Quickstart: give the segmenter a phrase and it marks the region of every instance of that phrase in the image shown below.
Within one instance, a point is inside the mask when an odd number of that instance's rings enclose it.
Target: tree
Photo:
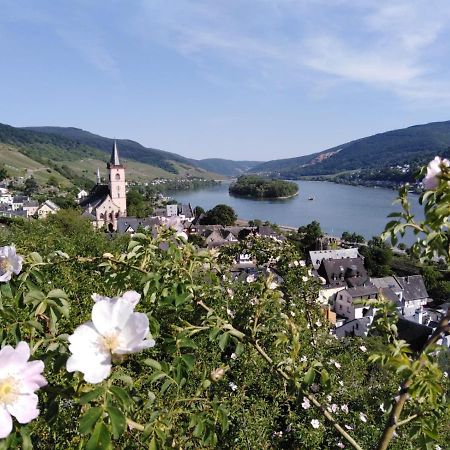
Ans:
[[[39,186],[37,182],[33,176],[32,176],[26,180],[25,183],[25,187],[24,191],[26,195],[32,195],[38,192]]]
[[[352,243],[363,243],[365,242],[365,238],[363,236],[353,232],[353,233],[347,232],[349,231],[344,231],[342,234],[341,239],[344,241]]]
[[[127,211],[129,216],[133,216],[143,218],[149,216],[153,209],[149,206],[148,202],[140,192],[132,188],[127,194]]]
[[[3,166],[1,166],[0,169],[0,180],[2,180],[8,178],[8,173],[5,167]]]
[[[219,224],[225,226],[235,225],[234,224],[237,219],[237,216],[233,208],[224,204],[220,204],[207,211],[204,217],[200,223],[208,225]]]
[[[201,215],[205,213],[205,210],[200,206],[196,206],[194,209],[194,214],[196,218],[200,217]]]
[[[379,277],[383,277],[389,275],[391,272],[391,267],[390,269],[393,254],[391,249],[380,237],[374,237],[368,242],[367,246],[361,246],[359,249],[360,254],[365,257],[365,265],[370,276]]]
[[[299,249],[304,256],[306,256],[308,252],[316,249],[318,240],[323,236],[323,232],[321,229],[320,223],[317,221],[312,221],[311,223],[304,226],[298,227],[297,239],[296,239]]]

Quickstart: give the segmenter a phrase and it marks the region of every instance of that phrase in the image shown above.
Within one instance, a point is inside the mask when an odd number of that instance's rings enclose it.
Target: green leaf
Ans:
[[[127,409],[131,406],[132,400],[128,393],[122,388],[117,386],[113,386],[109,388],[110,392],[112,393],[119,403],[121,403],[124,408]]]
[[[81,434],[90,434],[94,426],[100,418],[103,412],[103,407],[94,407],[85,412],[80,419],[79,424],[79,430]]]
[[[111,439],[109,431],[104,422],[98,422],[95,427],[94,432],[89,440],[86,445],[86,450],[104,450],[111,449]]]
[[[230,336],[228,332],[226,332],[222,334],[219,340],[219,346],[222,351],[224,351],[229,341],[229,338]]]
[[[47,298],[67,299],[68,299],[68,297],[66,293],[63,290],[59,289],[53,289],[47,294]]]
[[[45,298],[45,294],[42,291],[38,290],[34,290],[30,291],[26,294],[24,299],[26,304],[27,303],[36,300],[41,301]]]
[[[108,415],[112,426],[112,430],[114,439],[118,439],[122,435],[126,428],[126,419],[124,414],[116,407],[111,406],[107,408]]]
[[[181,356],[181,358],[187,367],[191,371],[195,364],[195,358],[193,355],[189,354],[185,354]]]
[[[149,450],[158,450],[158,447],[157,442],[155,436],[154,436],[150,442],[149,445]]]
[[[162,369],[161,364],[157,361],[151,358],[148,358],[143,360],[143,363],[159,371],[163,370]]]
[[[3,284],[3,282],[0,286],[0,297],[2,296],[8,298],[13,298],[13,296],[10,284],[8,283]]]
[[[33,446],[29,432],[29,431],[28,427],[24,426],[23,425],[20,429],[20,434],[22,438],[22,450],[32,450]]]
[[[304,378],[303,380],[306,385],[308,385],[312,384],[315,378],[315,371],[314,367],[310,367],[308,371],[305,373]]]
[[[79,403],[82,405],[89,403],[92,400],[97,398],[104,393],[104,388],[101,387],[90,391],[85,394],[79,399]]]

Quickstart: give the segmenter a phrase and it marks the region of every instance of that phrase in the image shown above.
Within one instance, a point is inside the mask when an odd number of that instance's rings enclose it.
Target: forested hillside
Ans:
[[[450,121],[413,126],[403,129],[395,130],[352,141],[320,152],[296,158],[274,160],[254,167],[252,171],[262,173],[272,173],[289,178],[295,178],[299,176],[335,174],[340,172],[357,169],[380,168],[396,165],[406,164],[423,164],[437,154],[448,156],[450,152]]]

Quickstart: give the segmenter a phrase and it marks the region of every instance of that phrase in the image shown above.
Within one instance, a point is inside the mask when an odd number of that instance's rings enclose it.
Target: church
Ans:
[[[88,196],[81,200],[80,205],[83,209],[82,215],[90,219],[93,223],[94,227],[99,228],[105,227],[109,231],[117,231],[117,219],[120,217],[127,217],[126,191],[125,172],[125,167],[120,163],[119,154],[116,141],[114,141],[110,159],[107,165],[109,180],[108,184],[101,184],[101,180],[99,170],[97,170],[97,183],[91,191]]]

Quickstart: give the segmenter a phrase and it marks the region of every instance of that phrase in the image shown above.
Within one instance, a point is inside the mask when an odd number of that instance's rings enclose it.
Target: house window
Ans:
[[[120,180],[120,174],[118,173],[116,173],[115,177],[116,181]]]

